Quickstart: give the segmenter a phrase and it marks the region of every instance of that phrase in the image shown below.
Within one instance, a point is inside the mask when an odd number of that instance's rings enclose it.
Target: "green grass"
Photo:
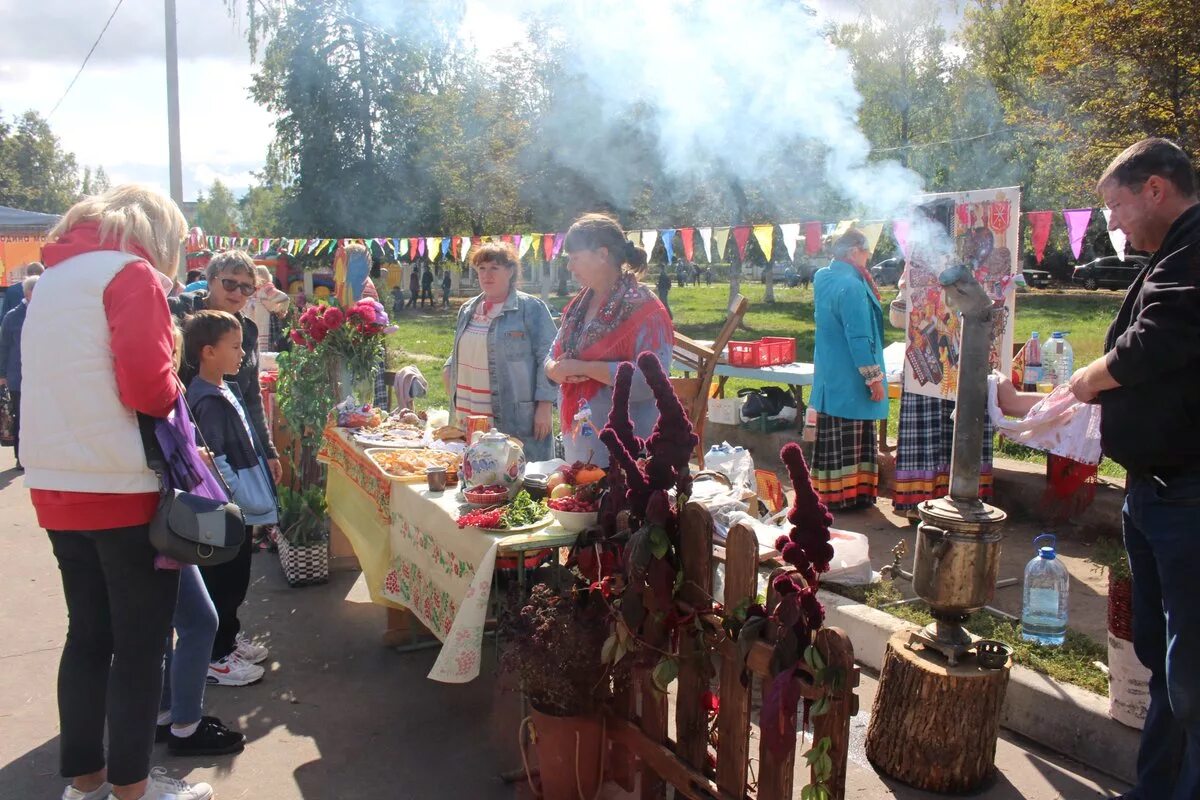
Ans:
[[[1000,641],[1014,648],[1013,661],[1060,681],[1074,684],[1104,696],[1108,695],[1108,681],[1104,673],[1094,663],[1107,663],[1107,649],[1086,635],[1069,629],[1064,644],[1059,647],[1049,647],[1021,640],[1019,625],[984,611],[979,611],[971,615],[964,625],[970,632],[982,638]],[[923,626],[933,622],[925,603],[919,602],[881,608],[884,604],[902,599],[902,595],[892,582],[886,580],[867,587],[823,583],[823,588],[881,610],[906,621]]]
[[[1013,340],[1024,341],[1034,329],[1046,338],[1054,330],[1067,331],[1075,353],[1075,364],[1082,366],[1102,354],[1104,334],[1120,305],[1120,292],[1056,292],[1035,290],[1018,295]],[[441,365],[451,352],[457,307],[466,298],[455,298],[453,309],[432,311],[409,310],[394,320],[400,329],[389,339],[389,361],[393,367],[415,363],[431,383],[425,406],[446,408],[448,399],[441,383]],[[791,336],[796,338],[796,359],[811,362],[814,345],[812,287],[790,288],[775,286],[776,302],[770,305],[763,303],[764,287],[761,283],[742,283],[741,291],[751,303],[742,329],[735,334],[734,340],[753,340],[765,336]],[[669,298],[678,331],[695,339],[712,339],[724,323],[728,301],[728,284],[672,289]],[[1044,464],[1045,454],[998,439],[995,453],[999,456]],[[755,381],[730,379],[726,386],[727,396],[733,396],[738,389],[758,385]],[[1119,466],[1107,460],[1101,463],[1100,474],[1121,478],[1125,474]],[[887,325],[885,329],[886,344],[904,340],[902,331]],[[898,429],[899,402],[889,405],[892,437]],[[551,297],[551,305],[558,310],[566,304],[566,298]],[[884,293],[885,305],[895,295],[894,289]]]

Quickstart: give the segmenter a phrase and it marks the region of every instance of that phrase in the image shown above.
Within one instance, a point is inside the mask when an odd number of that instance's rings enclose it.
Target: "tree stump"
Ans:
[[[918,646],[914,650],[907,647],[910,631],[899,631],[888,642],[866,740],[866,754],[871,763],[882,772],[913,787],[933,792],[965,792],[977,789],[993,771],[999,723],[1012,660],[1002,670],[979,667],[972,654],[951,668],[941,655]]]

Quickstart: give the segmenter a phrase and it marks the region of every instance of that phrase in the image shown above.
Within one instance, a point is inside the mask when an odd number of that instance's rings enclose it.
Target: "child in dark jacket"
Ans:
[[[246,662],[255,663],[266,657],[265,649],[242,637],[237,611],[245,600],[250,577],[251,526],[277,523],[277,503],[263,445],[255,433],[237,385],[224,377],[236,374],[243,358],[241,323],[227,312],[204,310],[187,319],[184,330],[185,358],[198,372],[187,388],[187,399],[204,444],[212,452],[214,463],[230,490],[232,500],[241,508],[248,526],[242,550],[231,562],[200,569],[220,618],[209,671],[209,682],[219,684]]]

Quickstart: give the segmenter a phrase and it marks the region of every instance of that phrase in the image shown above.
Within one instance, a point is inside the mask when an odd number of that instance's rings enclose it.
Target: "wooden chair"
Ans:
[[[741,323],[749,305],[747,298],[737,294],[729,305],[726,320],[711,345],[704,345],[676,331],[673,358],[673,368],[687,373],[689,377],[672,377],[671,382],[687,413],[699,438],[696,456],[698,464],[703,468],[704,436],[711,385],[717,366],[726,346]]]

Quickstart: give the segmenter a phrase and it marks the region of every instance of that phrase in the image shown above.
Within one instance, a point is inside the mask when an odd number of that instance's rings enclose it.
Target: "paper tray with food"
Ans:
[[[422,483],[426,481],[425,471],[430,467],[443,467],[448,471],[457,472],[461,463],[461,456],[449,451],[424,448],[413,449],[403,448],[367,448],[365,453],[386,477],[394,481],[405,483]]]

